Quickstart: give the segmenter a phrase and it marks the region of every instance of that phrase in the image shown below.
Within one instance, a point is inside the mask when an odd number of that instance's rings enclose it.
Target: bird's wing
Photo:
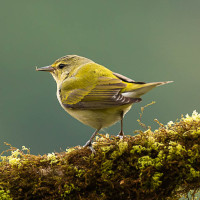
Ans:
[[[64,106],[68,108],[87,109],[101,109],[113,107],[123,105],[129,104],[141,101],[141,98],[133,98],[125,97],[119,92],[127,85],[119,79],[114,76],[109,74],[111,71],[105,71],[105,75],[103,71],[108,69],[104,68],[100,67],[98,70],[89,68],[87,72],[82,77],[78,74],[74,77],[70,78],[68,82],[66,79],[66,82],[61,89],[61,100]],[[70,85],[69,81],[71,82],[72,86]]]
[[[137,82],[125,76],[115,72],[113,72],[113,76],[114,75],[121,80],[128,83],[141,84],[145,84],[145,82]]]

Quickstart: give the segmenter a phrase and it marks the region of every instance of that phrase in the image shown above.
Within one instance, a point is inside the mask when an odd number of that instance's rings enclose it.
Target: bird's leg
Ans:
[[[94,152],[95,154],[95,151],[92,146],[92,141],[93,139],[96,135],[100,129],[96,129],[96,130],[92,135],[90,139],[90,141],[89,139],[83,147],[89,147],[93,154]]]
[[[123,111],[121,114],[121,129],[118,135],[116,136],[119,137],[121,139],[123,139],[124,135],[123,128]]]

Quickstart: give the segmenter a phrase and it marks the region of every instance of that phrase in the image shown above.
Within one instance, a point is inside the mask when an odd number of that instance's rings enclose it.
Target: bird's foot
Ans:
[[[119,131],[121,132],[116,136],[121,140],[124,138],[124,134],[123,131]]]
[[[92,152],[94,155],[96,153],[93,147],[92,148],[92,144],[90,140],[88,141],[87,141],[85,145],[84,144],[83,148],[89,147],[89,148]]]

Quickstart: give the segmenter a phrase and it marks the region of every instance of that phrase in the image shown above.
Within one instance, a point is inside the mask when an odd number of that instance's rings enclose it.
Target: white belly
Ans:
[[[129,111],[132,105],[121,106],[117,108],[112,108],[93,110],[85,110],[73,109],[65,108],[66,111],[73,117],[85,124],[96,129],[100,129],[103,128],[108,127],[114,124],[120,120],[121,120],[121,113],[123,110],[124,114],[124,115]]]

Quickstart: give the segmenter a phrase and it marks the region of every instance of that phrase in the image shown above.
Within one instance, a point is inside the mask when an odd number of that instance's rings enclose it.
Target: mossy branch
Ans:
[[[187,194],[190,190],[197,191],[200,187],[200,116],[195,110],[191,116],[182,117],[181,120],[174,123],[170,122],[167,126],[160,124],[160,128],[152,132],[150,129],[144,132],[142,130],[137,136],[126,136],[122,141],[113,136],[100,135],[93,144],[96,154],[91,154],[90,150],[86,148],[78,147],[71,148],[66,152],[37,156],[24,152],[27,148],[20,150],[12,148],[10,156],[1,156],[2,161],[0,165],[0,199],[73,199],[90,200],[100,199],[104,200],[115,199],[148,200],[175,199],[179,199],[181,195]]]

